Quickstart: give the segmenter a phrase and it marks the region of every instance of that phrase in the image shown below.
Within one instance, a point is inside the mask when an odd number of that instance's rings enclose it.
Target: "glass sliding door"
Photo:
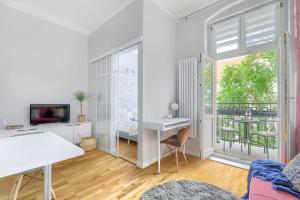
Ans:
[[[106,109],[106,100],[107,102],[106,95],[106,76],[102,76],[97,78],[97,119],[96,134],[98,142],[99,147],[104,150],[106,145],[105,140],[106,142],[106,120],[107,116]]]
[[[129,162],[136,163],[137,157],[138,133],[138,46],[134,46],[121,51],[118,55],[118,75],[119,79],[117,87],[118,89],[118,93],[117,104],[118,110],[117,114],[118,118],[118,131],[119,157],[129,161]]]
[[[112,69],[116,68],[113,66],[114,62],[112,60],[112,56],[108,56],[103,58],[97,62],[98,66],[97,73],[97,119],[96,134],[99,146],[103,150],[112,154],[116,155],[117,151],[116,135],[117,131],[117,86],[116,88],[117,82],[117,71]]]
[[[138,50],[139,45],[135,45],[102,58],[94,63],[97,67],[97,112],[96,135],[98,142],[99,148],[118,157],[121,157],[135,164],[137,157],[138,131],[138,74],[139,57]]]

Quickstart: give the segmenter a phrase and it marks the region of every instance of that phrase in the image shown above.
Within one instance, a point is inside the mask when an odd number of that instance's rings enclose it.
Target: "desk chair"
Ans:
[[[168,148],[168,153],[173,153],[175,149],[176,162],[177,172],[178,174],[178,151],[181,151],[185,160],[185,161],[188,166],[188,162],[185,153],[185,145],[191,132],[191,126],[188,126],[188,127],[180,129],[177,134],[170,137],[162,141],[161,140],[161,144],[165,144],[165,148],[163,153],[161,157],[163,159],[166,152],[166,148]]]
[[[32,171],[28,171],[30,172],[23,173],[17,176],[17,177],[10,195],[8,200],[16,200],[21,189],[33,179],[41,181],[44,181],[36,176],[43,173],[41,168],[40,168],[36,170],[33,175],[28,175],[28,173],[34,172]],[[52,198],[55,200],[56,200],[56,196],[54,192],[53,187],[51,187]],[[28,180],[21,186],[24,176],[29,177],[29,180]]]

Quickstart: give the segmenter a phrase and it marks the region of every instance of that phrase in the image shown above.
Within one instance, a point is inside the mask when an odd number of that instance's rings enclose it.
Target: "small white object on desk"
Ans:
[[[176,113],[179,109],[179,105],[176,103],[172,103],[170,106],[170,107],[173,112],[175,118],[176,114]]]
[[[7,124],[7,119],[4,117],[0,117],[0,129],[6,128],[5,127]]]
[[[168,119],[170,119],[174,117],[170,114],[165,117]]]
[[[172,103],[170,106],[173,111],[177,111],[179,109],[179,105],[176,103]]]
[[[51,200],[51,179],[52,175],[51,170],[51,165],[55,163],[83,155],[84,151],[80,148],[71,143],[55,134],[50,132],[45,133],[36,134],[13,137],[4,138],[0,139],[0,178],[4,177],[18,174],[39,168],[43,168],[44,172],[44,200]]]
[[[162,132],[175,129],[180,128],[187,126],[191,124],[191,119],[189,118],[172,118],[170,119],[162,119],[147,121],[143,122],[143,128],[155,130],[157,131],[157,148],[158,152],[157,156],[158,158],[158,162],[157,173],[160,173],[160,136],[161,132]]]

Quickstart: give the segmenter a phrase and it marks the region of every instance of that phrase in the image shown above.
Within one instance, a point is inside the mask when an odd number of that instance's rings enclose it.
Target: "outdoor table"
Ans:
[[[232,121],[236,123],[243,124],[244,126],[244,145],[248,144],[248,155],[250,154],[250,150],[249,137],[249,125],[253,124],[257,124],[262,123],[265,121],[250,119],[236,119],[238,120],[234,120]],[[242,144],[241,146],[241,152],[242,150]]]

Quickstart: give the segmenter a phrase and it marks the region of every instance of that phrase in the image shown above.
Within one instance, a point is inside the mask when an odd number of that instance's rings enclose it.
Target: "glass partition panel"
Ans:
[[[98,75],[97,80],[97,128],[96,133],[98,141],[99,147],[103,150],[108,152],[112,154],[117,154],[117,144],[116,140],[117,136],[117,85],[116,87],[117,81],[117,72],[110,73],[113,64],[112,60],[112,56],[107,56],[99,61],[102,70],[102,74]]]
[[[212,114],[213,112],[213,76],[213,64],[214,64],[212,60],[207,58],[204,58],[203,61],[203,76],[204,82],[203,80],[204,88],[204,106],[205,114]]]
[[[107,77],[105,76],[101,76],[97,78],[97,121],[96,134],[98,142],[99,147],[104,150],[106,149],[106,132],[107,128],[106,124],[107,114],[106,108],[107,110],[107,96],[106,85]]]

